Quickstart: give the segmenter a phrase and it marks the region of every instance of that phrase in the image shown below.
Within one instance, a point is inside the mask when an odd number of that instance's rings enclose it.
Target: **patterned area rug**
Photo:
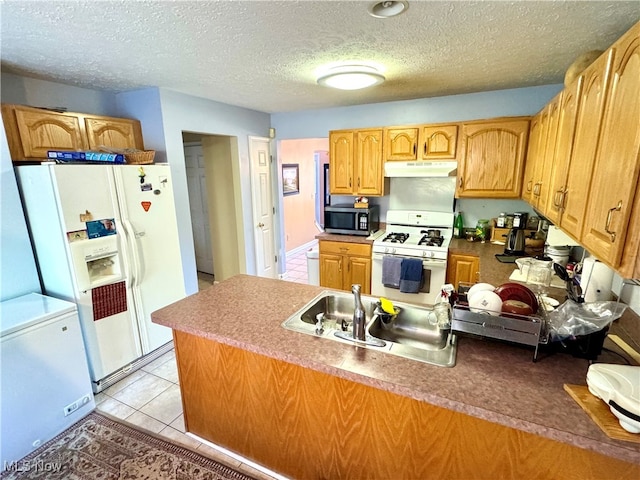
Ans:
[[[93,412],[18,462],[3,466],[6,470],[0,474],[1,479],[92,480],[250,480],[255,480],[250,477],[187,449],[106,417],[96,412]]]

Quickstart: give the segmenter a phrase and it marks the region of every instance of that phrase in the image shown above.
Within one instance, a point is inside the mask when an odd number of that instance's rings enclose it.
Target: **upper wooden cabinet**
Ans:
[[[454,124],[451,125],[426,125],[421,128],[419,146],[420,144],[420,155],[422,160],[451,160],[456,158],[458,125]]]
[[[431,125],[399,127],[388,127],[384,129],[384,161],[404,161],[421,160],[428,161],[449,160],[456,159],[458,124],[451,124],[443,125]]]
[[[573,237],[579,240],[584,219],[585,207],[591,186],[593,167],[604,108],[606,91],[609,79],[612,56],[611,51],[596,60],[583,74],[583,85],[580,97],[574,137],[573,147],[567,175],[565,191],[562,199],[563,211],[560,221],[559,226]]]
[[[135,148],[143,150],[142,134],[140,123],[134,120],[104,117],[91,117],[85,116],[84,119],[89,149],[93,150],[102,146],[106,146],[116,148]]]
[[[520,198],[525,156],[529,129],[529,117],[519,117],[464,123],[461,127],[459,148],[460,158],[458,165],[458,183],[456,191],[456,197],[516,198]]]
[[[384,194],[384,179],[382,155],[382,143],[383,133],[382,129],[372,129],[370,130],[353,130],[333,131],[329,132],[330,154],[330,193],[337,195],[353,195],[380,196]]]
[[[626,278],[640,278],[640,189],[638,182],[640,175],[640,59],[640,24],[639,22],[593,63],[570,85],[562,92],[559,102],[553,161],[545,166],[549,173],[549,187],[546,202],[539,208],[544,215],[575,239],[593,255]],[[555,99],[544,110],[548,112]],[[533,121],[531,137],[535,135]],[[523,198],[533,203],[523,192]]]
[[[564,206],[564,201],[566,193],[567,176],[573,144],[579,100],[581,95],[584,76],[580,75],[578,79],[561,93],[559,105],[554,155],[551,164],[545,166],[549,171],[549,186],[546,204],[540,208],[544,214],[552,223],[559,225]],[[527,179],[525,175],[525,181],[523,185],[523,199],[528,200],[524,196]],[[533,122],[532,124],[531,135],[533,135]],[[528,166],[529,158],[526,159]]]
[[[612,60],[609,86],[607,92],[598,144],[593,165],[589,193],[585,198],[586,208],[581,237],[583,246],[604,262],[616,266],[620,263],[627,237],[631,243],[637,244],[640,231],[628,229],[634,200],[638,190],[637,186],[640,167],[640,22],[617,42],[611,49]],[[637,255],[637,250],[631,254]]]
[[[419,127],[388,127],[384,129],[384,160],[389,161],[408,161],[417,159],[417,151]]]
[[[58,112],[19,105],[2,104],[2,115],[11,156],[14,162],[29,161],[40,161],[46,159],[48,150],[85,150],[96,149],[101,145],[117,148],[131,148],[144,149],[140,124],[137,120],[88,115],[80,113]]]

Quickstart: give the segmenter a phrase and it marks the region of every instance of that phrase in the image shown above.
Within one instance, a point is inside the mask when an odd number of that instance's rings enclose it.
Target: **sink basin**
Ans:
[[[455,365],[456,347],[456,337],[447,329],[441,329],[431,323],[435,316],[431,308],[400,302],[393,302],[401,310],[393,321],[385,323],[375,310],[379,298],[363,295],[361,297],[367,320],[366,330],[367,338],[366,342],[359,342],[351,338],[350,326],[354,309],[353,294],[325,291],[317,296],[281,324],[284,328],[298,332],[345,343],[355,343],[365,348],[369,348],[410,359],[440,366],[451,367]],[[316,316],[320,313],[324,314],[324,326],[322,332],[316,332]],[[344,332],[341,327],[344,321],[349,331]]]

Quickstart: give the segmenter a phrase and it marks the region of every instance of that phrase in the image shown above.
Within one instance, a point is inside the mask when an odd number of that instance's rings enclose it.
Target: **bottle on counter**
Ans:
[[[505,212],[501,212],[498,217],[496,221],[496,224],[497,228],[505,228],[507,223],[506,214]]]
[[[454,221],[453,232],[453,236],[456,238],[464,238],[464,221],[463,216],[461,211],[457,213],[457,214]]]
[[[476,236],[483,244],[487,241],[490,235],[489,224],[489,219],[481,219],[477,221],[476,230]]]

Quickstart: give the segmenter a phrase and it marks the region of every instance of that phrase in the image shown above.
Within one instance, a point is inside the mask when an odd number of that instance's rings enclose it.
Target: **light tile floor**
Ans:
[[[282,278],[283,280],[301,283],[308,283],[308,274],[307,265],[306,250],[292,255],[287,255],[286,262],[286,271]]]
[[[175,354],[172,350],[111,386],[95,396],[98,411],[101,411],[164,437],[176,443],[183,445],[230,467],[260,480],[270,480],[274,478],[236,459],[208,446],[185,434],[184,422]]]

